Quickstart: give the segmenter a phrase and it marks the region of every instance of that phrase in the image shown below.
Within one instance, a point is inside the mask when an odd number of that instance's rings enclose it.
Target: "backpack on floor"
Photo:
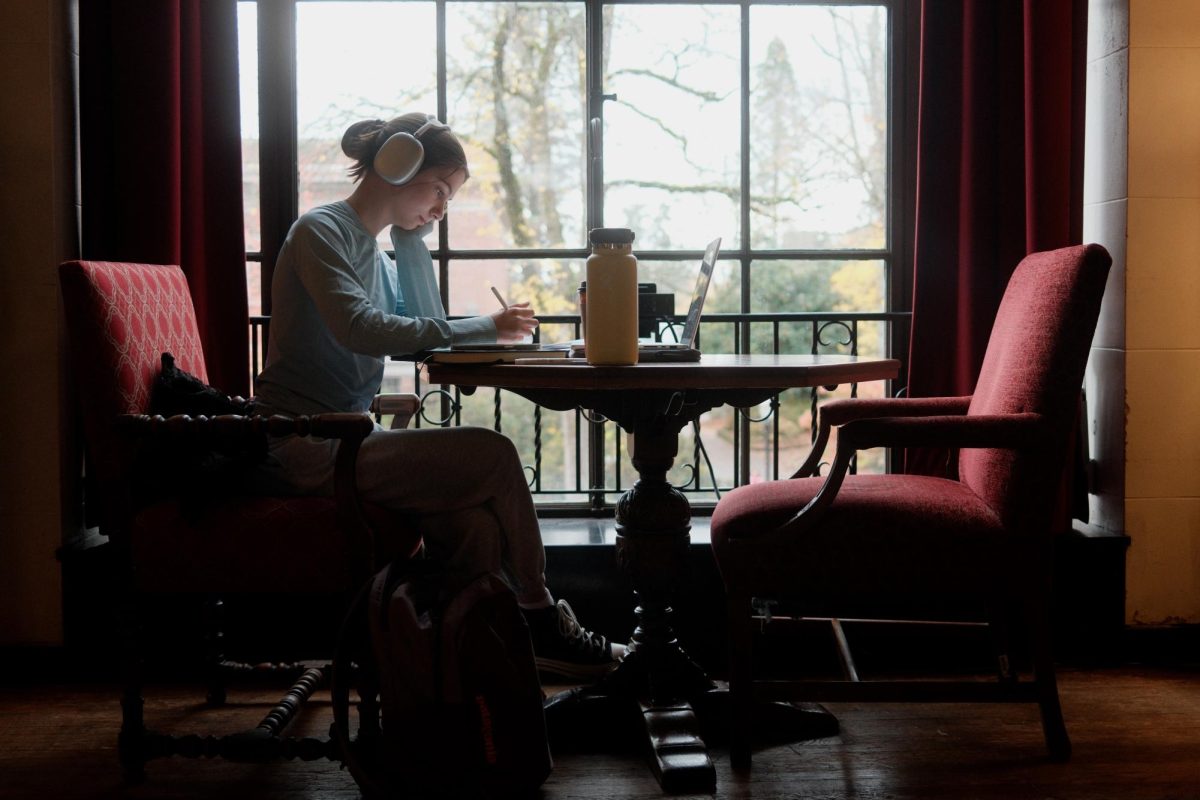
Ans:
[[[498,575],[487,573],[463,582],[438,571],[426,561],[396,562],[378,573],[355,601],[341,633],[333,668],[334,729],[346,764],[367,798],[517,798],[535,794],[552,769],[539,681],[528,628],[511,589]],[[358,691],[360,725],[357,738],[351,739],[349,727],[349,692],[352,684]]]

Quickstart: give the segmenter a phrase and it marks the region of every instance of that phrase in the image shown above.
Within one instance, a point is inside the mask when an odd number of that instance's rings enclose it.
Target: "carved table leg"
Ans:
[[[677,453],[677,435],[674,430],[641,430],[630,436],[630,458],[640,478],[619,500],[616,508],[617,560],[630,577],[638,600],[636,628],[630,638],[626,660],[610,679],[625,682],[640,698],[640,706],[651,753],[651,766],[665,792],[705,792],[715,790],[715,771],[700,734],[699,724],[688,699],[714,687],[705,674],[685,653],[675,637],[670,601],[685,570],[690,539],[690,506],[686,498],[667,481],[666,475]]]
[[[652,767],[665,792],[709,792],[715,790],[715,771],[700,734],[700,727],[688,700],[713,690],[715,686],[679,646],[672,624],[671,598],[686,567],[690,536],[690,506],[686,498],[665,480],[678,448],[675,430],[640,429],[630,437],[630,456],[640,478],[618,501],[616,515],[618,562],[631,579],[637,600],[636,625],[621,664],[595,686],[551,698],[546,707],[553,740],[558,731],[579,740],[578,731],[629,741],[633,716],[641,716],[640,731],[650,746]]]
[[[677,434],[670,428],[639,427],[630,438],[630,456],[640,478],[616,503],[617,562],[630,577],[637,598],[636,627],[630,637],[626,655],[618,667],[594,686],[562,693],[547,701],[546,710],[552,742],[590,744],[605,741],[628,741],[635,714],[641,717],[640,727],[650,750],[652,767],[665,793],[698,793],[715,791],[715,770],[701,735],[701,721],[706,732],[717,733],[728,728],[730,705],[727,689],[715,685],[677,642],[672,623],[671,600],[686,569],[690,537],[690,506],[686,498],[668,483],[666,476],[677,452]],[[755,728],[775,741],[794,741],[834,735],[838,729],[836,718],[818,706],[765,703],[755,709]]]

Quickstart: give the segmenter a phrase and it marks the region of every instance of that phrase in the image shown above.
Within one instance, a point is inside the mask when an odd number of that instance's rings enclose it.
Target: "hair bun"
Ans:
[[[374,144],[374,140],[385,125],[384,121],[379,119],[359,121],[351,125],[344,134],[341,141],[341,149],[346,156],[356,160],[366,160]]]

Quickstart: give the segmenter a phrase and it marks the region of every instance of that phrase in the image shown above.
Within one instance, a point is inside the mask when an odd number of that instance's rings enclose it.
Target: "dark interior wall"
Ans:
[[[66,402],[56,265],[78,254],[78,211],[75,172],[76,139],[73,88],[79,51],[73,22],[77,0],[26,0],[0,4],[0,172],[5,177],[0,192],[0,220],[3,227],[4,257],[0,262],[0,374],[8,376],[0,407],[0,644],[54,644],[62,639],[61,582],[56,553],[66,533],[77,525],[70,512],[74,455],[73,426]]]

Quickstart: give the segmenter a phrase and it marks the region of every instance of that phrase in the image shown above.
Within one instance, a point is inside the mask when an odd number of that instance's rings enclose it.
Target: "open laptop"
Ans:
[[[707,245],[700,266],[695,286],[688,309],[683,328],[678,342],[657,342],[640,340],[638,348],[639,363],[662,361],[699,361],[701,353],[694,345],[699,329],[701,316],[717,258],[720,252],[721,238],[719,237]]]
[[[681,334],[677,342],[657,342],[649,340],[638,340],[639,363],[656,362],[694,362],[700,359],[700,352],[695,346],[703,308],[722,241],[719,237],[708,244],[700,265],[695,285]],[[473,345],[451,346],[450,351],[468,351],[482,354],[489,353],[496,354],[495,360],[512,360],[518,356],[535,356],[541,353],[569,353],[573,356],[581,357],[585,355],[585,342],[581,338],[570,342],[493,345]]]

